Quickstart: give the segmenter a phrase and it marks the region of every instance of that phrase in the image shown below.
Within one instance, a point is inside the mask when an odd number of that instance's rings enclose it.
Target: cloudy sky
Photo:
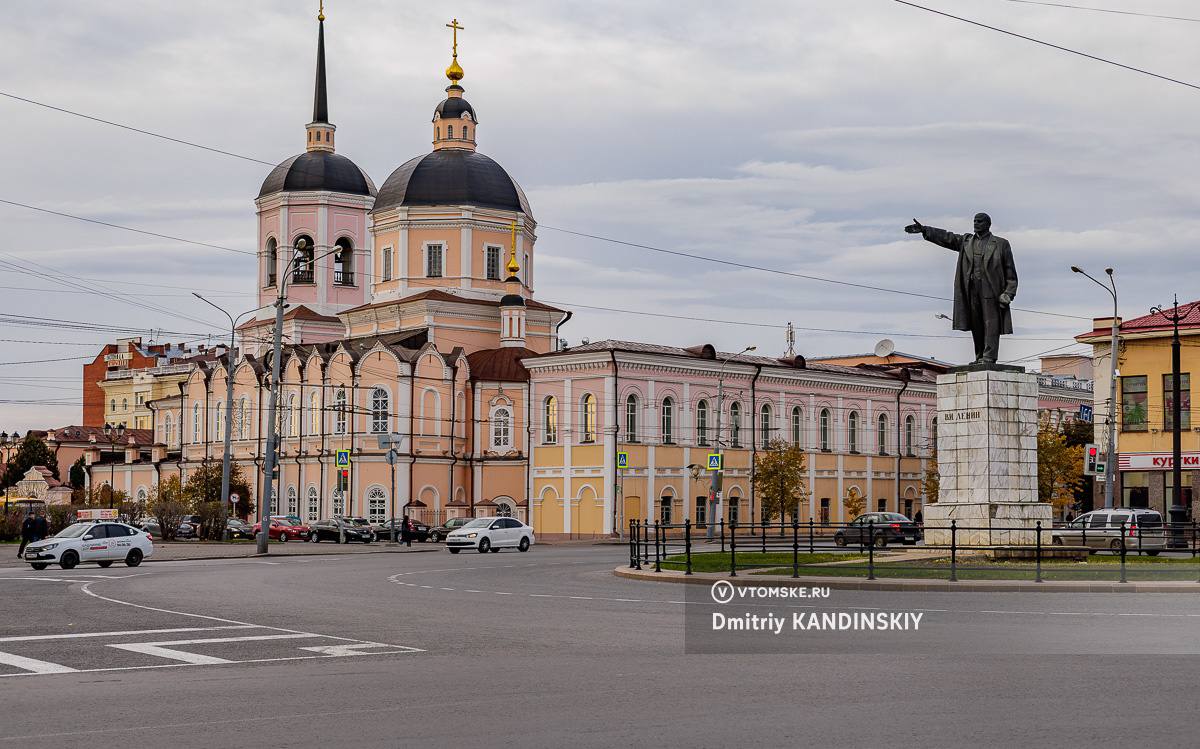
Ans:
[[[1116,267],[1124,316],[1143,315],[1152,305],[1196,298],[1200,91],[1067,54],[884,0],[698,2],[521,0],[424,4],[376,0],[329,0],[326,22],[331,118],[338,127],[338,147],[380,183],[402,162],[429,149],[431,111],[444,94],[451,13],[467,27],[459,39],[467,96],[480,115],[479,146],[523,184],[539,224],[536,297],[577,310],[563,334],[570,342],[616,338],[783,353],[786,322],[797,325],[797,351],[810,356],[869,351],[884,336],[905,351],[956,361],[970,358],[971,346],[934,315],[950,311],[948,302],[680,258],[567,233],[562,229],[797,273],[938,297],[949,295],[954,255],[901,232],[910,219],[967,232],[973,212],[986,209],[1013,246],[1022,281],[1016,306],[1049,314],[1019,312],[1001,358],[1015,360],[1051,349],[1077,350],[1070,339],[1110,305],[1107,294],[1067,269]],[[312,103],[316,0],[225,2],[7,0],[0,44],[1,91],[270,162],[301,152]],[[6,150],[0,199],[231,248],[254,250],[254,198],[269,167],[152,138],[0,96]],[[199,289],[235,313],[254,306],[255,265],[251,257],[87,224],[0,203],[6,246],[0,250],[0,312],[172,332],[157,339],[193,340],[222,329],[217,313],[188,295]],[[1200,24],[996,0],[926,0],[929,6],[1200,85]],[[0,429],[78,424],[81,360],[17,363],[93,355],[113,335],[64,327],[1,325]],[[1200,18],[1189,0],[1080,0],[1082,5]],[[702,322],[588,309],[583,305],[737,322]]]

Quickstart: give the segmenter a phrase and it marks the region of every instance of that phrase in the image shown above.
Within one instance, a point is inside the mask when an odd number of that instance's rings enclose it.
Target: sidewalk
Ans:
[[[801,586],[853,590],[877,590],[915,592],[1054,592],[1119,593],[1185,593],[1194,594],[1200,591],[1200,583],[1180,581],[1133,581],[1125,583],[1093,581],[1046,581],[1041,583],[1011,580],[971,580],[954,582],[931,579],[878,578],[874,580],[856,577],[812,576],[793,578],[789,576],[752,574],[746,569],[737,577],[731,577],[726,573],[694,573],[690,575],[677,571],[655,572],[651,569],[635,570],[626,564],[614,568],[613,574],[622,578],[663,583],[710,585],[721,579],[739,587],[756,587],[767,585]]]
[[[389,553],[442,552],[445,548],[440,544],[414,542],[412,548],[384,541],[367,544],[346,544],[324,543],[316,544],[299,541],[269,543],[268,557]],[[258,558],[256,543],[228,543],[197,541],[177,541],[169,542],[155,541],[154,554],[146,562],[222,559]],[[0,552],[9,552],[0,557],[0,568],[23,567],[26,563],[16,558],[17,544],[0,544]]]

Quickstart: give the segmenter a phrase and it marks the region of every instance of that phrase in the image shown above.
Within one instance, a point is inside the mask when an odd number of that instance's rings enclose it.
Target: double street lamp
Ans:
[[[105,436],[110,445],[110,463],[109,508],[113,508],[113,503],[115,492],[115,446],[119,441],[123,439],[126,432],[126,427],[124,423],[114,425],[106,422],[102,430]]]
[[[0,432],[0,450],[3,450],[4,455],[4,459],[0,467],[0,478],[6,470],[8,461],[12,459],[16,451],[21,439],[19,432],[15,430],[11,435],[5,432]],[[9,495],[10,487],[5,486],[4,512],[6,516],[8,511]]]
[[[1105,509],[1113,508],[1114,476],[1116,469],[1116,431],[1117,413],[1116,390],[1118,374],[1118,356],[1119,334],[1118,301],[1113,268],[1105,268],[1108,284],[1101,282],[1077,266],[1071,266],[1072,272],[1081,274],[1108,292],[1112,298],[1113,308],[1111,327],[1110,355],[1111,361],[1110,371],[1109,406],[1107,410],[1108,424],[1107,451],[1105,469]]]
[[[230,323],[230,339],[227,357],[226,379],[227,381],[224,419],[225,424],[222,469],[221,500],[221,535],[223,541],[228,541],[228,516],[230,489],[231,463],[231,433],[233,397],[234,369],[238,360],[238,353],[235,339],[237,324],[243,317],[262,309],[265,305],[243,312],[235,317],[219,306],[194,291],[192,295],[218,310],[228,318]]]

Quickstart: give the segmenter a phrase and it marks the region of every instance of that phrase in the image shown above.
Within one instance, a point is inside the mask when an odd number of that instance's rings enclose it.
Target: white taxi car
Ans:
[[[113,521],[93,521],[89,520],[72,524],[53,537],[30,543],[25,550],[24,559],[35,570],[44,570],[51,564],[58,564],[66,571],[83,562],[95,562],[101,567],[109,567],[116,561],[123,561],[128,567],[136,567],[146,558],[152,556],[154,548],[152,535],[126,524]]]
[[[497,552],[502,548],[515,548],[524,553],[535,541],[533,528],[512,517],[484,517],[473,519],[461,527],[449,533],[446,539],[446,546],[450,553],[456,554],[464,548],[475,548],[480,553]]]

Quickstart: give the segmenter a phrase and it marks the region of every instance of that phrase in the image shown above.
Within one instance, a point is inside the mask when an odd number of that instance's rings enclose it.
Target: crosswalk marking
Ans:
[[[0,664],[14,666],[34,674],[48,674],[76,672],[76,669],[59,664],[35,659],[0,651]]]
[[[97,632],[18,636],[0,637],[0,642],[18,642],[101,637],[175,633],[220,630],[257,628],[257,625],[227,625],[229,626],[172,628],[162,629],[136,630]]]
[[[195,664],[221,664],[235,662],[227,659],[168,648],[163,646],[170,646],[256,641],[310,638],[314,636],[304,633],[299,634],[281,634],[234,637],[189,639],[157,642],[109,644],[109,647]]]

